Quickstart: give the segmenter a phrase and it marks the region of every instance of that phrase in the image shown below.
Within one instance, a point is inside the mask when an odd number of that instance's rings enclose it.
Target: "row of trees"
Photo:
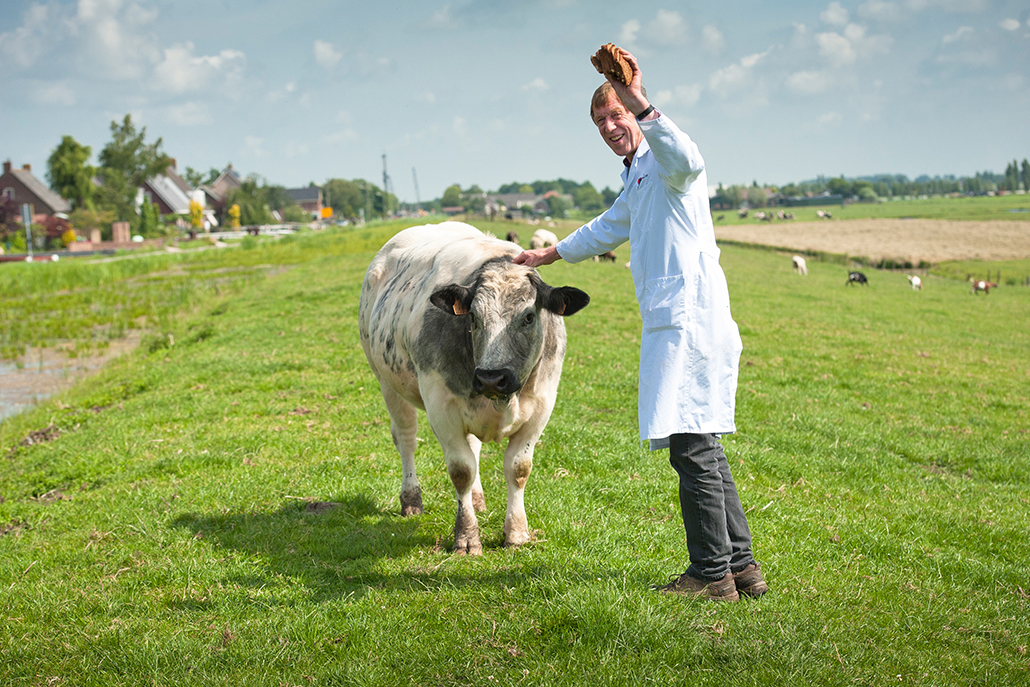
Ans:
[[[576,208],[586,212],[599,212],[610,206],[618,196],[618,193],[607,187],[600,192],[588,181],[582,183],[560,178],[551,181],[538,180],[531,183],[515,182],[501,185],[495,192],[484,192],[476,183],[464,190],[456,183],[446,189],[439,202],[439,207],[464,207],[467,212],[482,213],[485,209],[488,195],[503,194],[523,194],[544,195],[552,191],[557,192],[547,197],[548,211],[552,216],[563,216],[566,211]],[[572,196],[571,207],[564,196]]]

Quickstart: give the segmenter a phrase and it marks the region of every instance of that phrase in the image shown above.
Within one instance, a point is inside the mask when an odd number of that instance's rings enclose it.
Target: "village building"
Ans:
[[[309,186],[309,187],[286,189],[286,194],[303,210],[312,214],[316,219],[321,217],[323,206],[323,201],[322,188],[315,186]]]
[[[33,214],[33,222],[41,222],[50,216],[60,213],[67,213],[71,211],[71,206],[69,202],[48,188],[42,181],[35,177],[31,170],[31,165],[25,163],[21,169],[13,169],[10,159],[3,163],[3,173],[0,177],[0,198],[12,200],[19,205],[27,203],[32,206]]]

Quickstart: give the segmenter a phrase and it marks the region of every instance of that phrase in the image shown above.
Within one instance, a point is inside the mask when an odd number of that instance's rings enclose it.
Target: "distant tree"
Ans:
[[[1018,190],[1020,178],[1019,167],[1017,160],[1013,159],[1011,163],[1007,165],[1005,173],[1005,179],[1004,183],[1006,190],[1013,191]]]
[[[604,207],[604,201],[600,193],[599,194],[589,181],[578,188],[573,194],[574,205],[584,211],[591,212],[601,211]]]
[[[740,208],[747,197],[746,189],[738,185],[732,185],[724,189],[724,195],[733,208]]]
[[[274,221],[266,197],[265,189],[259,185],[258,180],[253,177],[248,177],[241,182],[241,186],[229,192],[225,205],[230,206],[230,220],[231,218],[231,206],[235,206],[238,213],[236,217],[237,224],[252,225],[270,224]]]
[[[610,188],[606,186],[601,192],[605,207],[610,207],[615,201],[618,197],[619,193]]]
[[[803,193],[802,189],[793,183],[790,183],[780,189],[780,193],[785,196],[790,197],[794,197],[801,196]]]
[[[1030,162],[1025,157],[1021,166],[1021,178],[1024,190],[1030,192]]]
[[[549,209],[549,214],[553,217],[564,218],[569,208],[568,202],[558,193],[547,198],[547,201]]]
[[[860,180],[853,183],[851,191],[853,195],[857,195],[860,199],[872,201],[878,198],[871,181]]]
[[[137,131],[131,119],[131,115],[127,114],[121,124],[113,121],[110,126],[113,139],[103,148],[98,157],[100,164],[99,174],[104,182],[99,194],[105,202],[110,205],[120,220],[138,221],[135,206],[137,191],[147,179],[164,172],[171,163],[172,159],[161,150],[162,142],[161,137],[152,143],[146,143],[146,126]]]
[[[193,188],[197,188],[203,185],[212,183],[221,173],[217,168],[211,168],[206,175],[198,171],[191,167],[187,167],[183,175],[183,179]]]
[[[72,136],[64,136],[61,142],[52,152],[47,162],[47,178],[51,187],[57,194],[71,202],[73,208],[84,207],[92,201],[95,189],[92,179],[96,172],[96,168],[85,164],[91,155],[91,147],[80,144]]]
[[[140,208],[140,222],[138,228],[138,232],[143,236],[148,238],[156,236],[159,234],[160,215],[157,206],[146,198]]]
[[[748,205],[753,208],[766,207],[768,200],[765,190],[760,187],[754,185],[747,189],[747,195]]]
[[[69,218],[72,226],[84,236],[89,237],[94,229],[100,229],[102,238],[110,238],[112,234],[111,229],[111,224],[116,218],[115,213],[109,209],[90,207],[76,208],[71,214]]]
[[[844,196],[848,196],[852,195],[852,188],[850,183],[841,175],[840,177],[831,179],[827,182],[826,187],[831,194],[838,194]]]
[[[326,184],[323,191],[328,203],[333,209],[335,215],[348,219],[356,217],[359,209],[364,206],[364,196],[362,187],[356,182],[339,179],[330,179]]]
[[[44,247],[55,249],[60,249],[65,247],[64,237],[71,228],[69,221],[55,215],[50,215],[44,219],[42,223],[37,225],[33,225],[33,239],[35,244],[37,236],[42,239],[44,243]]]
[[[530,194],[534,192],[532,186],[528,184],[523,184],[518,187],[517,192],[521,194]]]
[[[459,185],[455,184],[448,187],[445,190],[441,201],[444,207],[454,207],[459,205],[461,201],[461,190]]]

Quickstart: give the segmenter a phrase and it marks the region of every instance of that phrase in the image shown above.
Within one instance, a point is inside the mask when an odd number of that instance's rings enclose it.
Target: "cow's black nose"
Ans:
[[[510,395],[518,391],[520,387],[517,375],[510,369],[490,370],[476,369],[474,377],[473,390],[477,393],[492,398]]]

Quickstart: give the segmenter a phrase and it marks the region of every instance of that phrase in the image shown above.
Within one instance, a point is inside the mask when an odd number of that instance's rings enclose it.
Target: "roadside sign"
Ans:
[[[30,226],[32,222],[32,209],[29,203],[24,203],[21,207],[23,225]]]
[[[321,218],[326,219],[331,218],[333,214],[333,210],[332,206],[322,207],[321,214]]]

